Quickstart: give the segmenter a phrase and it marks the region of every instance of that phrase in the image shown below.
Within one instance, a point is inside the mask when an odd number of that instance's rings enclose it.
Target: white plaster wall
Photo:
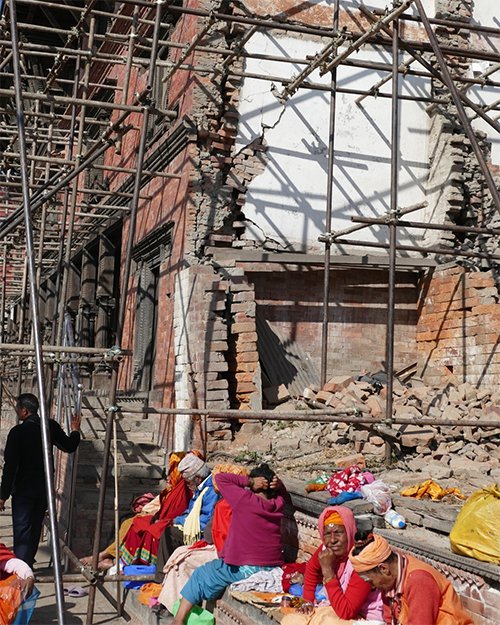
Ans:
[[[500,28],[500,9],[498,1],[490,0],[475,0],[473,14],[475,23],[490,27]],[[491,111],[487,114],[500,123],[500,89],[485,85],[483,88],[476,86],[472,87],[467,93],[471,100],[481,105],[489,105],[496,103],[497,112]],[[500,165],[500,134],[483,120],[478,119],[473,122],[475,128],[486,132],[492,147],[492,162],[496,165]],[[500,37],[494,37],[489,34],[479,36],[473,33],[470,44],[475,48],[480,48],[498,53],[500,52]],[[487,61],[474,61],[471,67],[471,75],[479,75],[495,64]],[[500,82],[500,69],[488,77],[491,81]]]
[[[246,78],[242,87],[239,111],[241,117],[236,152],[263,133],[269,147],[267,154],[269,161],[265,171],[250,183],[244,210],[246,218],[255,224],[246,234],[258,240],[272,239],[285,249],[306,250],[322,249],[316,238],[325,230],[324,219],[326,202],[329,101],[329,93],[300,89],[283,107],[271,92],[271,82]],[[388,210],[390,203],[390,141],[391,99],[366,98],[360,107],[355,104],[356,95],[338,94],[337,100],[333,205],[333,230],[351,226],[350,215],[381,216]],[[423,104],[406,101],[401,103],[400,136],[399,205],[406,206],[425,200],[425,183],[427,176],[427,149],[429,120]],[[282,36],[274,37],[266,33],[253,35],[247,47],[248,51],[304,59],[322,49],[322,43],[301,38]],[[354,89],[367,89],[385,75],[373,70],[341,67],[338,74],[338,86]],[[292,77],[302,69],[303,65],[251,59],[247,61],[246,71],[269,76]],[[428,95],[428,88],[423,81],[410,77],[401,81],[401,93]],[[353,58],[390,62],[390,56],[365,47]],[[357,237],[368,241],[386,240],[385,228],[364,229]],[[409,234],[400,229],[399,242],[420,241],[418,231]],[[330,79],[315,72],[311,77],[312,81],[327,84]],[[390,94],[390,81],[381,90]]]
[[[182,271],[176,276],[175,285],[174,312],[174,330],[175,368],[175,395],[177,408],[192,408],[189,395],[190,373],[192,369],[189,352],[189,338],[188,315],[191,299],[192,283],[189,268]],[[174,450],[188,450],[191,439],[191,426],[192,420],[189,415],[176,415],[174,438]]]

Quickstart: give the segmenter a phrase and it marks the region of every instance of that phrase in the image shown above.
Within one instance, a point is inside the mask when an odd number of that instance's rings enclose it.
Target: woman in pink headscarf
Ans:
[[[348,555],[354,544],[356,529],[354,515],[349,508],[342,506],[328,506],[319,517],[318,526],[322,543],[307,563],[304,579],[303,597],[306,603],[302,607],[300,613],[286,615],[282,621],[282,625],[331,625],[339,623],[339,619],[352,619],[361,618],[382,621],[382,604],[380,593],[376,591],[356,573],[348,559]],[[323,584],[327,600],[315,603],[315,592],[318,584]]]

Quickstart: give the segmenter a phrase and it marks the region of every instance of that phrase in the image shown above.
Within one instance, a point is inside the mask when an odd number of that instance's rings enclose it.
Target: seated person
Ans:
[[[351,510],[344,506],[328,506],[319,517],[318,527],[322,543],[307,563],[304,576],[303,598],[306,602],[301,608],[299,613],[289,614],[283,618],[282,625],[308,625],[338,623],[337,616],[341,619],[353,619],[358,617],[382,621],[382,604],[380,592],[376,591],[355,572],[348,558],[349,553],[354,545],[356,526],[354,516]],[[329,605],[315,606],[315,593],[317,586],[323,584]]]
[[[206,563],[219,558],[227,534],[231,516],[231,510],[228,504],[224,499],[220,499],[216,504],[212,521],[207,524],[204,531],[204,539],[190,546],[182,546],[177,548],[170,557],[164,567],[163,571],[165,575],[158,598],[159,606],[156,611],[162,614],[162,608],[166,608],[168,612],[173,613],[173,607],[179,598],[182,589],[196,569]]]
[[[182,589],[195,569],[205,563],[220,557],[224,543],[228,533],[232,512],[228,503],[222,497],[216,504],[212,518],[204,528],[203,539],[191,546],[180,546],[175,550],[166,563],[163,569],[165,575],[161,591],[158,598],[159,605],[156,609],[160,614],[165,607],[171,613],[175,603],[178,599]],[[212,473],[212,478],[221,472],[239,475],[248,475],[248,469],[233,464],[221,464],[214,467]],[[217,481],[213,479],[215,489],[218,493]]]
[[[228,534],[221,552],[221,557],[196,569],[181,592],[181,601],[172,625],[184,625],[192,607],[206,599],[219,598],[231,583],[242,580],[261,570],[283,565],[283,549],[281,537],[281,524],[284,517],[285,499],[279,491],[280,482],[268,466],[264,464],[252,470],[248,477],[225,473],[220,473],[214,477],[223,497],[233,510]]]
[[[155,499],[143,506],[142,510],[134,516],[123,521],[119,527],[120,558],[124,564],[148,564],[156,562],[159,539],[165,528],[172,520],[176,516],[185,510],[191,496],[189,490],[178,469],[179,464],[188,452],[172,452],[169,457],[169,463],[166,488]],[[116,544],[115,540],[98,555],[98,570],[107,570],[114,565],[116,557]],[[92,566],[92,556],[87,556],[79,560],[86,566]]]
[[[14,621],[18,611],[23,601],[31,595],[34,587],[34,575],[32,569],[23,561],[19,559],[2,543],[0,543],[0,622],[4,625],[8,625]]]
[[[382,591],[385,622],[389,625],[396,622],[400,625],[473,625],[473,621],[464,608],[452,585],[444,576],[431,566],[411,555],[393,552],[387,540],[378,535],[369,534],[364,543],[354,547],[348,557],[355,571],[373,587]]]
[[[215,505],[220,497],[215,490],[210,470],[203,460],[193,453],[188,453],[179,464],[179,472],[192,493],[192,497],[187,508],[183,513],[173,519],[172,524],[166,526],[159,540],[156,565],[156,582],[161,583],[163,579],[163,567],[176,548],[182,545],[189,545],[200,539],[202,531],[213,516]]]

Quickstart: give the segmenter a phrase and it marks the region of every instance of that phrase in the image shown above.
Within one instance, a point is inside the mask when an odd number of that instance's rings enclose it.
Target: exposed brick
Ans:
[[[242,333],[247,333],[247,332],[251,333],[255,331],[255,322],[246,322],[242,323],[235,323],[231,325],[230,329],[231,333],[235,334]]]

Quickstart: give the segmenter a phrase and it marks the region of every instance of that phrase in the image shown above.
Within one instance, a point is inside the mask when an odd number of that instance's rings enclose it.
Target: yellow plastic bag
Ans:
[[[500,564],[500,490],[498,485],[493,485],[477,491],[467,500],[457,518],[450,534],[451,549],[455,553],[471,557],[481,561]]]

